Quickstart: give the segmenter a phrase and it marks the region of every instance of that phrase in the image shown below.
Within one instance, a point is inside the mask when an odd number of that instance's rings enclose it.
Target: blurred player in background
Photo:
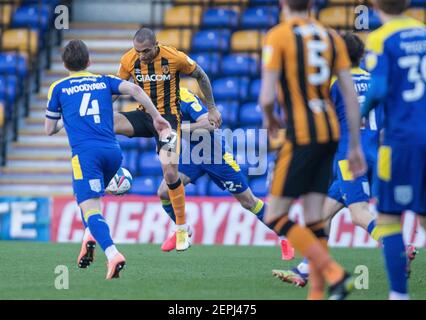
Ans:
[[[66,69],[70,71],[70,76],[55,82],[51,86],[48,93],[48,104],[46,112],[45,130],[48,135],[56,134],[65,126],[72,152],[73,189],[78,204],[82,211],[84,224],[89,228],[91,236],[100,244],[106,255],[108,260],[106,279],[118,278],[120,272],[126,263],[125,258],[117,249],[113,242],[108,225],[102,215],[100,198],[104,195],[105,187],[121,166],[122,154],[114,133],[112,99],[112,95],[123,94],[131,95],[138,101],[144,104],[153,119],[154,125],[159,135],[166,136],[170,134],[171,130],[169,123],[160,115],[146,94],[136,85],[112,76],[96,75],[85,71],[90,64],[89,53],[85,43],[79,40],[73,40],[68,43],[63,52],[62,59]],[[78,264],[80,264],[82,257],[80,253]],[[58,123],[62,117],[63,122]],[[82,253],[88,252],[82,249]]]
[[[264,114],[264,125],[273,137],[283,125],[274,113],[274,105],[277,83],[284,96],[284,106],[287,126],[286,140],[276,160],[264,222],[280,236],[285,236],[293,247],[309,260],[311,273],[308,299],[324,299],[325,281],[330,284],[330,299],[343,299],[353,289],[353,278],[328,255],[327,240],[323,215],[323,206],[332,172],[333,159],[339,139],[339,126],[335,109],[330,98],[330,85],[332,74],[337,75],[341,92],[345,102],[350,136],[348,151],[348,169],[356,177],[365,173],[365,161],[359,142],[359,107],[350,72],[351,65],[344,42],[334,31],[328,31],[316,21],[308,17],[309,0],[282,0],[285,21],[268,32],[263,50],[262,84],[260,101]],[[303,227],[289,220],[288,215],[292,202],[300,196],[303,200],[305,220],[307,227]]]
[[[183,73],[197,79],[201,89],[207,101],[208,113],[208,120],[218,128],[221,124],[221,116],[215,106],[209,79],[203,70],[191,59],[185,54],[171,47],[159,44],[153,31],[142,27],[135,35],[133,41],[133,48],[123,55],[118,74],[120,78],[127,80],[131,78],[137,84],[147,92],[160,113],[171,124],[173,135],[170,141],[162,141],[155,132],[148,129],[152,120],[142,107],[135,111],[118,113],[114,114],[115,132],[130,137],[155,137],[161,163],[164,179],[167,185],[171,204],[176,217],[177,236],[176,251],[182,251],[189,247],[188,230],[185,218],[185,194],[184,187],[178,173],[178,166],[180,150],[181,127],[179,74]]]
[[[371,87],[362,114],[366,117],[371,109],[381,101],[384,105],[384,141],[379,150],[377,171],[378,179],[378,234],[382,238],[386,269],[390,285],[389,299],[408,299],[407,276],[407,260],[402,233],[401,216],[403,211],[412,210],[420,215],[420,221],[425,227],[426,223],[426,65],[426,28],[424,24],[403,14],[409,4],[409,0],[377,0],[376,3],[383,26],[370,34],[367,40],[367,56],[366,65],[371,73]]]
[[[349,134],[345,112],[345,107],[343,98],[338,85],[337,79],[333,77],[331,88],[331,98],[336,110],[340,126],[340,140],[334,160],[333,168],[335,177],[329,188],[327,197],[324,204],[324,220],[331,220],[343,207],[348,207],[354,224],[363,228],[377,241],[378,241],[376,223],[373,215],[369,210],[369,202],[371,195],[374,171],[379,143],[382,120],[382,111],[380,107],[370,112],[360,131],[362,148],[367,160],[368,170],[366,174],[354,179],[348,168],[347,154],[349,138]],[[364,44],[359,37],[351,33],[345,33],[341,36],[345,42],[352,66],[351,73],[360,104],[364,102],[370,83],[370,74],[359,67],[361,60],[364,55]],[[309,270],[308,262],[305,258],[298,266],[289,270],[273,270],[273,274],[285,282],[291,283],[301,287],[305,286],[308,280]]]

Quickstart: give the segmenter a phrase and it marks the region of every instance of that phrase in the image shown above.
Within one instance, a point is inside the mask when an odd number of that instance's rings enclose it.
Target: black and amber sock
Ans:
[[[325,223],[324,221],[320,221],[315,223],[313,223],[306,226],[314,233],[314,234],[318,239],[325,250],[326,249],[328,252],[328,235],[325,230]]]
[[[176,182],[172,184],[168,184],[170,201],[172,205],[174,213],[176,217],[176,224],[179,225],[183,225],[186,223],[185,210],[185,190],[183,185],[180,179],[179,178]]]

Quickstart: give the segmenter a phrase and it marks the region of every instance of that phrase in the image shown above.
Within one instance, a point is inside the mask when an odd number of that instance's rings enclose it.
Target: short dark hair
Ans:
[[[66,68],[71,71],[81,71],[87,68],[89,63],[89,53],[88,49],[86,45],[83,41],[79,40],[71,40],[65,47],[62,56],[62,60],[64,63]]]
[[[403,13],[408,7],[411,1],[412,0],[376,0],[375,2],[380,10],[387,14],[394,15],[398,15]]]
[[[351,32],[345,32],[341,34],[341,35],[346,45],[349,56],[350,59],[353,67],[355,67],[359,66],[362,58],[363,58],[365,51],[365,46],[363,42],[360,38],[360,37],[355,34]]]
[[[140,28],[136,33],[133,40],[139,43],[142,43],[148,40],[149,41],[153,44],[155,44],[157,40],[156,41],[156,36],[154,32],[151,29],[147,28]]]
[[[307,11],[309,8],[310,2],[312,1],[308,0],[285,0],[288,5],[290,9],[290,10],[299,12],[303,11]]]

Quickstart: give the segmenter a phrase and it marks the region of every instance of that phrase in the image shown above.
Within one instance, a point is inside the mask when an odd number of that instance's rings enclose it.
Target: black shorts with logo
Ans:
[[[157,146],[157,153],[161,150],[169,151],[175,153],[180,154],[180,145],[181,135],[180,128],[181,120],[179,115],[168,114],[162,115],[170,124],[172,129],[172,135],[166,140],[160,140],[157,132],[153,124],[153,120],[151,116],[146,112],[141,110],[136,110],[128,112],[119,112],[125,116],[132,126],[134,131],[133,137],[155,138]]]

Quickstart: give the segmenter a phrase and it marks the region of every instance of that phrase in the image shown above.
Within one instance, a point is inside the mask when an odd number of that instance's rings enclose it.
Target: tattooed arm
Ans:
[[[220,113],[215,106],[215,104],[210,81],[207,75],[201,67],[197,66],[196,68],[189,76],[196,79],[205,98],[208,111],[208,119],[210,122],[215,124],[216,128],[218,128],[221,126],[222,122],[221,114]]]

